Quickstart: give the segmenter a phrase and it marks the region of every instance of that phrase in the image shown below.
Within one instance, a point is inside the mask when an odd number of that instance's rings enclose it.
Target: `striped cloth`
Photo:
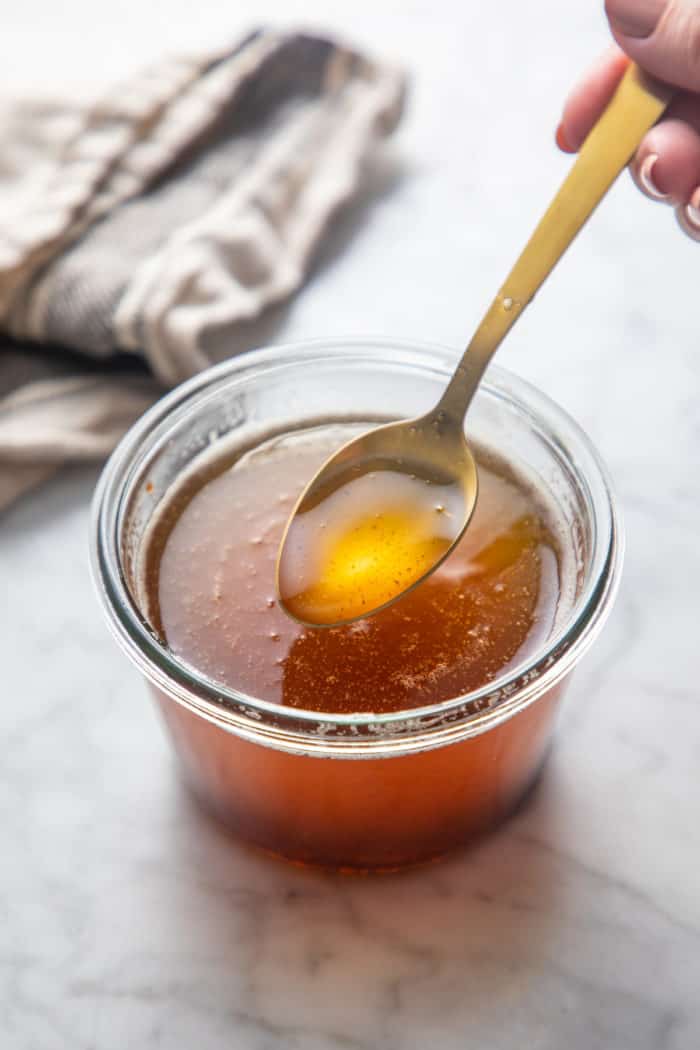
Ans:
[[[299,287],[334,212],[358,190],[370,151],[399,121],[404,87],[401,75],[329,40],[262,30],[218,54],[168,60],[113,90],[108,97],[82,109],[56,103],[0,105],[3,150],[0,159],[0,508],[68,462],[100,460],[159,393],[205,367],[216,355],[245,348],[247,325]]]

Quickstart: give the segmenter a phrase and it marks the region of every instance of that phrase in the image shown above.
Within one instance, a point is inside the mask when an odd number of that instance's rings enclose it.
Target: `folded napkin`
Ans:
[[[3,149],[0,159],[0,508],[66,463],[103,458],[135,418],[164,390],[210,364],[213,346],[242,344],[235,334],[270,306],[288,297],[301,284],[315,249],[337,208],[358,190],[369,151],[397,124],[404,90],[400,74],[323,38],[261,31],[222,53],[168,60],[113,90],[108,97],[86,108],[49,102],[0,106]]]

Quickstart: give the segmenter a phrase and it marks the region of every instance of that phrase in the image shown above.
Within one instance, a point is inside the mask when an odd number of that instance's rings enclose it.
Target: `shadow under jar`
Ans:
[[[92,547],[93,574],[108,621],[119,642],[143,673],[158,702],[187,781],[197,796],[245,840],[287,858],[336,868],[361,870],[391,868],[436,857],[492,827],[509,814],[536,779],[551,741],[558,707],[572,669],[594,639],[609,612],[618,583],[622,552],[621,528],[606,471],[586,436],[562,410],[524,381],[492,367],[469,412],[466,430],[476,446],[496,452],[534,494],[557,527],[560,592],[548,635],[480,689],[429,705],[379,713],[342,713],[287,706],[242,693],[177,657],[168,647],[148,606],[144,572],[145,554],[174,489],[186,492],[223,448],[254,449],[271,438],[319,425],[378,422],[421,414],[438,399],[453,366],[453,353],[444,348],[395,342],[350,340],[283,346],[242,355],[192,379],[159,402],[127,434],[107,464],[95,496]]]

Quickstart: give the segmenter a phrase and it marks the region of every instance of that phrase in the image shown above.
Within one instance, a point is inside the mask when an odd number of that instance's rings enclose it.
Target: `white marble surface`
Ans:
[[[697,681],[700,364],[698,300],[699,246],[683,239],[669,213],[640,200],[625,179],[614,191],[502,352],[501,361],[535,381],[583,422],[612,467],[626,513],[629,551],[622,591],[610,625],[578,673],[547,773],[529,807],[484,845],[439,865],[400,876],[356,880],[297,870],[248,852],[200,815],[178,784],[163,736],[137,676],[107,635],[91,591],[86,554],[89,500],[96,472],[73,472],[24,500],[0,520],[2,703],[0,707],[0,1046],[5,1050],[149,1050],[156,1047],[251,1050],[536,1050],[690,1050],[700,1045],[700,699]],[[274,339],[371,331],[461,344],[567,165],[551,144],[563,91],[579,65],[605,42],[604,21],[596,2],[374,2],[168,3],[25,0],[3,12],[0,77],[3,92],[63,85],[73,91],[114,78],[163,49],[210,41],[270,14],[280,21],[334,26],[406,63],[415,73],[413,104],[375,197],[349,214],[301,298],[266,327]]]

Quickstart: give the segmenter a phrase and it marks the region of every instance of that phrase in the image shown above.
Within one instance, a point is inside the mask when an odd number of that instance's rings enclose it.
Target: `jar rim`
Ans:
[[[482,386],[514,404],[527,418],[528,423],[555,444],[586,491],[593,511],[590,565],[592,569],[564,622],[524,661],[475,691],[427,706],[384,713],[337,714],[294,708],[257,698],[217,682],[175,656],[153,632],[134,603],[123,567],[121,538],[126,493],[143,454],[165,438],[175,422],[224,381],[237,376],[336,358],[346,364],[375,362],[428,369],[448,377],[456,361],[456,351],[437,344],[388,338],[357,337],[309,340],[250,351],[202,371],[164,396],[133,425],[113,452],[100,477],[93,500],[90,552],[92,575],[110,629],[125,652],[155,686],[199,716],[253,742],[297,753],[367,758],[425,750],[474,736],[513,716],[562,681],[593,642],[609,613],[619,584],[624,546],[621,518],[607,469],[587,435],[567,412],[525,380],[497,366],[490,366]]]

